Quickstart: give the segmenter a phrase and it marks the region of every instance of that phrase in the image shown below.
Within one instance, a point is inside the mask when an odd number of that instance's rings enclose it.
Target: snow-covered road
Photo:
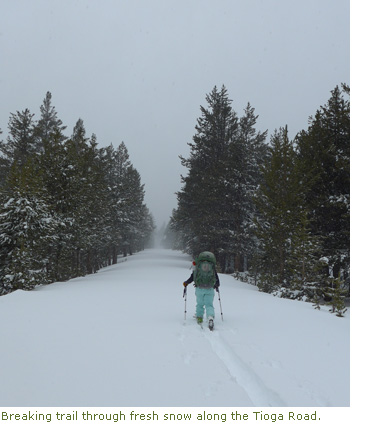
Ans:
[[[187,318],[184,322],[183,281],[190,276],[191,259],[181,253],[168,250],[146,250],[101,271],[97,274],[39,288],[31,292],[18,291],[0,298],[0,402],[2,406],[122,406],[208,407],[283,406],[349,406],[349,312],[341,319],[329,313],[327,309],[314,310],[311,304],[280,299],[260,292],[253,286],[241,283],[226,275],[220,275],[224,322],[220,318],[219,301],[215,299],[216,318],[215,331],[199,328],[192,317],[195,301],[192,285],[188,287]]]

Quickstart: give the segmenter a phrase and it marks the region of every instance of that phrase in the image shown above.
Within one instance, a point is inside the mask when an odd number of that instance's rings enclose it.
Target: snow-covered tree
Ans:
[[[244,115],[239,122],[239,136],[230,144],[228,172],[228,197],[230,201],[229,208],[229,214],[233,221],[233,228],[234,232],[232,242],[231,253],[235,256],[234,271],[241,272],[250,269],[256,248],[255,229],[254,219],[256,215],[256,208],[254,200],[254,196],[262,178],[261,168],[267,157],[268,153],[266,141],[267,130],[262,133],[256,130],[255,126],[258,118],[255,114],[255,109],[248,103],[244,111]]]
[[[220,91],[216,87],[205,97],[209,108],[201,107],[201,117],[197,120],[196,133],[193,137],[193,143],[189,143],[190,149],[190,156],[186,159],[181,157],[182,165],[188,168],[188,176],[182,177],[183,187],[178,194],[178,208],[175,214],[174,219],[176,226],[184,236],[187,251],[194,254],[207,249],[215,253],[223,269],[226,269],[230,241],[233,233],[232,226],[232,220],[228,214],[230,209],[230,196],[227,191],[228,179],[228,158],[231,143],[237,138],[238,124],[238,119],[231,106],[226,88],[223,86]]]
[[[63,134],[65,128],[51,103],[51,93],[48,91],[40,109],[41,117],[36,124],[28,109],[11,115],[9,122],[9,136],[6,143],[0,141],[0,292],[7,292],[18,288],[31,289],[38,284],[66,280],[70,278],[95,272],[105,265],[116,262],[119,253],[140,251],[148,244],[155,227],[153,219],[144,202],[144,189],[139,173],[131,164],[126,146],[122,143],[116,150],[112,146],[99,148],[96,136],[87,137],[83,119],[78,119],[69,140]]]
[[[32,289],[36,285],[50,282],[51,249],[54,244],[57,219],[51,212],[40,178],[38,166],[29,159],[26,164],[21,167],[14,164],[9,177],[7,190],[2,193],[1,199],[3,204],[0,210],[0,275],[4,290],[9,291],[17,289]]]
[[[242,271],[247,268],[247,259],[253,252],[254,239],[252,231],[255,212],[253,196],[260,177],[260,167],[266,155],[265,133],[257,132],[255,126],[258,117],[249,103],[240,122],[233,110],[224,85],[219,92],[216,87],[206,98],[208,108],[201,107],[201,117],[197,120],[196,133],[193,138],[194,143],[189,145],[191,149],[189,159],[181,158],[182,164],[190,170],[186,177],[182,177],[183,187],[178,194],[178,206],[171,219],[171,229],[176,231],[177,236],[185,249],[193,255],[207,248],[215,253],[223,271],[227,272]]]
[[[301,176],[305,187],[305,201],[308,209],[312,233],[317,236],[322,238],[323,254],[328,260],[328,268],[333,272],[332,277],[336,278],[340,273],[345,285],[349,289],[350,208],[350,116],[349,89],[347,85],[342,85],[341,89],[337,86],[331,93],[331,96],[327,103],[316,112],[315,116],[310,118],[310,124],[307,131],[303,131],[296,137],[297,152],[300,163]]]

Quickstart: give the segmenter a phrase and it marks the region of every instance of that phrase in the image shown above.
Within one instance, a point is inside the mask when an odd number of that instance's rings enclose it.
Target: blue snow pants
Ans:
[[[211,317],[214,318],[214,311],[213,302],[215,293],[213,288],[203,288],[195,287],[196,303],[196,317],[203,317],[205,308],[207,318]]]

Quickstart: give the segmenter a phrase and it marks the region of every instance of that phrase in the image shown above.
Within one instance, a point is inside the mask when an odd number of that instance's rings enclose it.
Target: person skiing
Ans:
[[[208,321],[209,330],[213,330],[214,324],[214,317],[215,315],[213,303],[215,293],[214,290],[218,291],[220,284],[219,278],[216,269],[216,259],[213,253],[206,251],[200,253],[197,259],[193,262],[194,268],[193,272],[189,278],[183,284],[185,287],[194,281],[196,300],[196,316],[198,324],[202,324],[203,322],[204,310]]]

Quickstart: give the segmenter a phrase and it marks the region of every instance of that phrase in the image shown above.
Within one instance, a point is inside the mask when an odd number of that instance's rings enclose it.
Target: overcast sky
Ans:
[[[38,119],[40,106],[47,91],[52,92],[52,101],[70,136],[77,119],[83,118],[88,136],[95,133],[101,146],[125,142],[133,165],[140,173],[146,192],[145,200],[159,227],[168,220],[176,203],[175,192],[181,188],[180,174],[186,173],[177,156],[189,154],[187,143],[192,141],[201,105],[206,106],[205,96],[215,87],[226,86],[234,109],[240,118],[249,101],[259,116],[257,128],[262,131],[268,129],[270,137],[274,129],[287,125],[291,139],[302,129],[307,129],[309,116],[328,100],[332,89],[343,82],[350,84],[350,0],[80,0],[0,0],[0,128],[5,139],[10,113],[29,108]]]

